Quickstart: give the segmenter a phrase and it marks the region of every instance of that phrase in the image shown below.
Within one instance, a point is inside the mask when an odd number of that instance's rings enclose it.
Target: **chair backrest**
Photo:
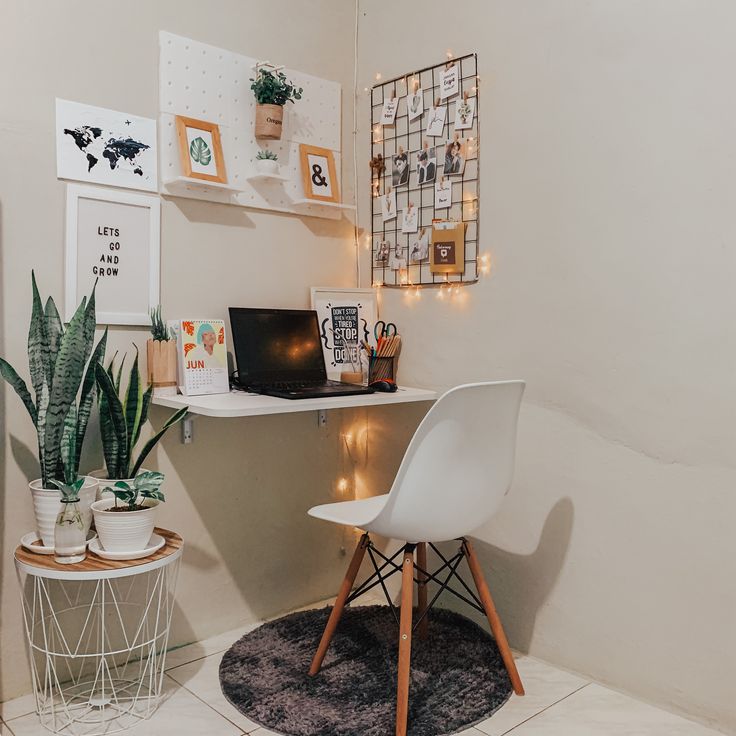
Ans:
[[[468,534],[493,516],[510,487],[513,476],[518,415],[525,382],[513,381],[477,383],[458,386],[444,394],[429,411],[415,432],[400,466],[385,507],[371,525],[372,529],[380,534],[410,542],[451,540]]]

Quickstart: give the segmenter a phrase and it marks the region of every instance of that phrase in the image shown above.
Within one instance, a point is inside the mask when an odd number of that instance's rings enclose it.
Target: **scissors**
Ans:
[[[382,320],[378,320],[374,326],[374,336],[377,341],[388,337],[397,336],[397,328],[395,324],[391,322],[387,323]]]

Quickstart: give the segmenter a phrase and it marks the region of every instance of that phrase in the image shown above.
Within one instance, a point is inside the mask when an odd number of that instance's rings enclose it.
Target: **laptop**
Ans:
[[[236,383],[238,387],[253,392],[288,399],[302,399],[323,397],[356,395],[373,393],[373,389],[357,385],[328,380],[320,337],[317,313],[313,310],[264,309],[256,308],[231,308],[229,310],[238,375]]]

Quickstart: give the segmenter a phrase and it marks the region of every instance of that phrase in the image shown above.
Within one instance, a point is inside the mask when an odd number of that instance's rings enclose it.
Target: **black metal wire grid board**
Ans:
[[[374,285],[402,288],[476,283],[479,278],[480,174],[479,151],[479,131],[480,101],[476,54],[468,54],[385,81],[378,82],[371,90],[371,144],[372,158],[381,153],[386,168],[379,180],[371,171],[371,241],[372,281]],[[475,97],[475,113],[471,127],[457,131],[460,137],[466,139],[469,149],[474,149],[474,157],[466,159],[463,173],[445,177],[452,186],[452,203],[449,208],[435,209],[435,182],[420,185],[418,181],[417,156],[426,140],[432,148],[442,146],[455,138],[454,120],[456,103],[464,98],[466,91],[469,97]],[[410,242],[417,240],[417,234],[402,233],[402,211],[411,202],[418,210],[418,227],[427,229],[431,246],[431,229],[434,218],[466,222],[465,243],[465,272],[456,274],[431,273],[429,257],[418,263],[410,261]],[[453,63],[459,66],[459,93],[439,103],[447,107],[442,137],[426,136],[427,112],[440,97],[439,73]],[[383,222],[380,196],[392,186],[392,157],[398,153],[401,146],[409,155],[409,183],[395,187],[397,217]],[[407,93],[413,90],[414,80],[418,80],[423,93],[424,114],[410,122],[407,107]],[[407,265],[406,269],[391,269],[389,260],[378,260],[379,249],[382,242],[388,242],[391,250],[400,245]],[[393,127],[380,125],[384,100],[398,97],[398,106]],[[441,148],[436,148],[436,182],[444,175],[444,157],[440,157]]]

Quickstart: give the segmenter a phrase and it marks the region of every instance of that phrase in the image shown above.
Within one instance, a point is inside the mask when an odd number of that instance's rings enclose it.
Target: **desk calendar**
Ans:
[[[177,337],[178,376],[179,388],[183,395],[198,395],[224,393],[229,392],[229,387],[224,320],[191,319],[168,321]]]

